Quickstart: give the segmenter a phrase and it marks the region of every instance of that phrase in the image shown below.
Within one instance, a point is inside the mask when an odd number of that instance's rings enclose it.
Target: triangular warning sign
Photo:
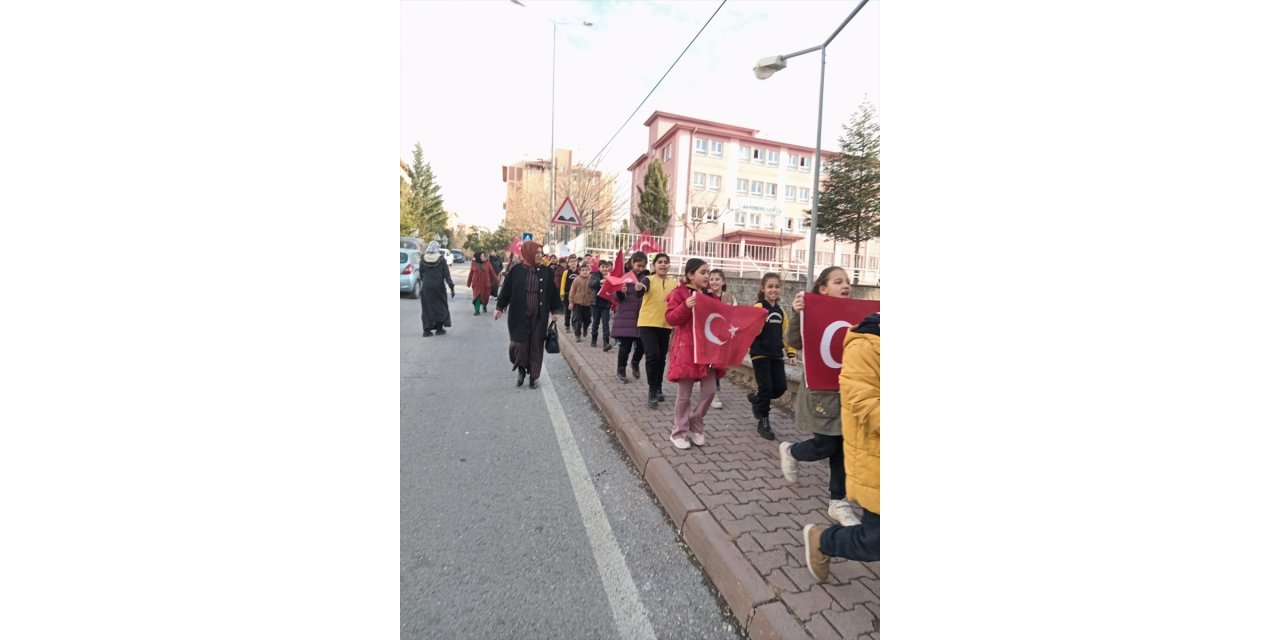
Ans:
[[[566,197],[552,218],[550,223],[568,226],[581,227],[583,224],[576,209],[568,196]]]

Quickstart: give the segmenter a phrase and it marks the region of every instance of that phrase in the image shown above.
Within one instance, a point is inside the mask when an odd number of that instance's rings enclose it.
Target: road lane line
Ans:
[[[645,608],[640,598],[639,593],[613,532],[574,438],[550,376],[542,378],[543,393],[577,503],[590,543],[620,637],[630,639],[656,639]]]

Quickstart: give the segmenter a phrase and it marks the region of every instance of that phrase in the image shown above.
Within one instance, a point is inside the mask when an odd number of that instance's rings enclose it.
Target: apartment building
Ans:
[[[788,254],[785,258],[796,259],[807,251],[808,232],[806,211],[812,206],[814,148],[759,137],[759,130],[657,111],[643,123],[649,128],[649,148],[629,166],[634,186],[642,185],[650,161],[659,161],[667,175],[672,207],[671,223],[667,230],[652,230],[653,234],[671,237],[673,247],[689,247],[691,243],[734,243],[777,248],[770,255]],[[825,251],[832,263],[845,263],[829,255],[837,250],[836,243],[819,232],[818,249],[820,260]],[[873,241],[863,248],[861,255],[879,257],[878,241]],[[638,210],[639,197],[631,197],[632,229]],[[840,243],[839,251],[852,254],[852,243]],[[824,162],[838,153],[823,151]]]
[[[556,187],[554,196],[550,198],[557,208],[566,196],[571,197],[585,224],[595,221],[599,226],[611,228],[615,214],[622,206],[616,190],[615,179],[599,171],[574,163],[572,150],[556,149],[554,154],[556,173]],[[514,231],[527,231],[540,234],[548,229],[550,217],[548,206],[548,187],[551,177],[551,163],[545,159],[522,161],[502,166],[502,179],[507,188],[503,206],[505,213],[504,224]]]

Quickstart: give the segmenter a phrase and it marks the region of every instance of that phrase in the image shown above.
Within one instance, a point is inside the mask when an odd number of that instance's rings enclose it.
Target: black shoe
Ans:
[[[598,341],[595,337],[591,340],[590,347],[594,349],[598,347]]]
[[[475,310],[473,314],[473,316],[478,316],[480,315],[480,311],[479,310]]]
[[[537,381],[536,379],[531,379],[529,382],[529,388],[532,389],[536,389],[538,388]]]
[[[524,368],[518,368],[517,388],[523,386],[526,376],[526,372]]]
[[[580,343],[582,342],[582,337],[580,336],[575,336],[575,342]]]
[[[633,363],[631,368],[633,377],[638,380],[641,376],[638,361],[637,363]]]
[[[665,397],[663,393],[659,390],[657,393],[657,401],[659,402],[663,402],[665,401]]]
[[[649,408],[656,408],[658,401],[658,395],[656,391],[650,389],[649,397],[647,403]]]
[[[755,392],[750,392],[747,397],[751,405],[751,410],[753,417],[759,420],[761,416],[756,406],[756,400],[757,396]]]
[[[424,330],[423,335],[423,337],[430,337],[434,334],[429,330]]]
[[[487,314],[487,305],[483,305],[485,306],[482,306],[482,312],[486,314]]]
[[[626,384],[629,382],[625,374],[625,369],[619,369],[616,378],[624,384]]]
[[[436,335],[444,335],[446,334],[446,330],[442,327],[436,330]]]
[[[603,352],[608,352],[612,350],[613,346],[613,345],[612,341],[606,341],[603,347]]]
[[[771,441],[776,439],[775,435],[771,428],[768,416],[759,418],[757,426],[757,431],[760,436]]]

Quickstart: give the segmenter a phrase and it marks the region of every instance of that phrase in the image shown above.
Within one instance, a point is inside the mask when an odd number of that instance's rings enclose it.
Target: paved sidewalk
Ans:
[[[615,378],[617,349],[606,353],[561,332],[562,355],[614,429],[615,433],[677,527],[682,537],[751,638],[879,639],[879,564],[833,559],[827,583],[817,584],[805,566],[801,529],[807,523],[834,524],[827,514],[828,466],[825,461],[800,464],[799,481],[793,485],[784,482],[779,468],[778,441],[804,441],[812,434],[797,429],[792,414],[775,408],[769,417],[779,440],[770,442],[758,436],[746,397],[749,390],[722,379],[722,409],[710,409],[705,419],[707,446],[678,450],[668,440],[673,421],[676,384],[664,380],[665,401],[652,410],[647,407],[647,386],[643,378],[623,384]]]

